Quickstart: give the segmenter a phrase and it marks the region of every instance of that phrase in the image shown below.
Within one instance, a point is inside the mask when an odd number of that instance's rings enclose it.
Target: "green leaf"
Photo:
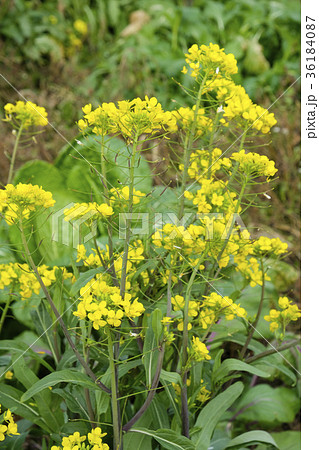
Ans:
[[[159,356],[158,341],[153,330],[152,324],[153,320],[154,312],[157,316],[156,309],[147,320],[149,325],[146,332],[145,340],[143,350],[143,356],[142,358],[145,369],[146,375],[146,382],[148,387],[150,387],[156,370],[157,361]]]
[[[90,201],[91,192],[96,190],[100,191],[102,186],[96,171],[101,172],[101,144],[98,137],[92,134],[84,138],[80,135],[69,144],[63,147],[55,163],[61,174],[68,182],[68,189],[79,191],[83,201]],[[110,188],[119,187],[128,183],[129,177],[128,159],[130,151],[123,140],[115,137],[110,138],[105,137],[105,143],[104,154],[106,161],[106,176],[107,182]],[[146,193],[150,191],[152,186],[152,181],[151,172],[148,164],[142,156],[140,161],[136,161],[134,173],[135,177],[135,188]],[[76,176],[69,175],[76,170]]]
[[[195,446],[190,440],[174,431],[169,429],[160,429],[156,431],[145,429],[147,428],[135,428],[130,430],[132,432],[141,433],[153,437],[156,441],[160,443],[163,448],[170,450],[195,450]]]
[[[300,408],[300,401],[295,390],[284,387],[272,388],[271,386],[264,384],[260,384],[249,389],[242,397],[237,405],[237,412],[242,411],[237,418],[238,421],[248,422],[253,421],[265,425],[272,426],[287,422],[288,423],[293,421]]]
[[[250,431],[242,434],[238,436],[231,440],[227,446],[224,448],[230,448],[236,446],[247,444],[251,445],[250,446],[260,442],[264,443],[269,444],[277,448],[279,448],[276,443],[272,436],[268,433],[264,431],[260,430],[256,430],[254,431]]]
[[[153,427],[158,429],[169,428],[170,426],[167,409],[165,406],[165,393],[161,393],[160,395],[157,394],[153,399],[150,405],[149,409],[151,414],[153,425]]]
[[[53,367],[49,364],[33,350],[26,344],[20,341],[14,340],[0,340],[0,350],[7,350],[10,352],[17,352],[25,354],[29,356],[41,364],[45,367],[51,372],[55,372],[54,371]]]
[[[61,371],[50,374],[45,377],[36,383],[22,396],[21,400],[24,402],[36,394],[49,387],[55,386],[57,384],[62,382],[65,383],[69,383],[83,386],[89,389],[101,389],[93,382],[92,382],[88,376],[75,370],[66,369]]]
[[[130,431],[125,434],[123,438],[124,450],[143,450],[152,448],[152,438],[144,434],[136,433]],[[144,414],[136,423],[136,427],[143,429],[143,428],[150,429],[153,420],[151,414]],[[156,396],[154,399],[155,400]]]
[[[26,163],[18,170],[14,179],[14,183],[30,183],[42,186],[43,189],[52,193],[53,198],[56,202],[54,206],[42,214],[36,214],[31,220],[27,228],[28,242],[30,250],[36,263],[57,264],[68,264],[70,255],[73,250],[72,245],[63,245],[60,241],[65,234],[71,232],[72,228],[69,223],[63,220],[63,209],[70,203],[80,201],[79,196],[74,192],[66,190],[65,185],[65,181],[59,170],[55,166],[44,161],[34,160]],[[9,232],[11,244],[21,248],[21,238],[20,233],[17,227],[11,226]],[[52,214],[57,212],[57,215]]]
[[[195,423],[195,427],[200,427],[201,429],[200,433],[193,436],[192,440],[196,441],[196,450],[207,450],[209,446],[212,435],[219,420],[228,408],[232,405],[242,392],[244,388],[244,383],[238,382],[233,385],[210,401],[201,411]]]
[[[3,384],[0,384],[0,403],[13,412],[18,415],[26,419],[27,419],[43,428],[46,432],[50,433],[50,430],[45,423],[41,418],[38,412],[32,407],[28,405],[23,403],[20,399],[23,393],[23,392],[11,386]]]
[[[166,382],[180,384],[182,384],[181,376],[179,373],[173,372],[169,372],[163,369],[161,370],[160,379],[161,381]]]
[[[221,364],[219,368],[215,373],[213,379],[215,383],[221,380],[227,376],[230,372],[235,371],[242,371],[246,372],[265,378],[269,377],[269,373],[263,371],[255,367],[237,359],[231,358],[224,360]]]
[[[158,308],[157,308],[153,311],[152,316],[152,326],[156,340],[158,341],[162,333],[163,327],[161,322],[162,318],[162,313],[160,309]]]
[[[301,450],[301,432],[299,431],[282,431],[284,432],[279,432],[271,433],[272,436],[275,440],[280,450]]]
[[[64,422],[63,414],[59,404],[53,411],[52,404],[52,393],[48,390],[35,395],[34,394],[34,399],[37,405],[40,414],[47,425],[53,432],[58,432],[60,428]],[[17,354],[12,355],[12,365],[14,372],[15,376],[26,389],[30,388],[39,381],[38,377],[34,373],[26,364],[24,358]]]

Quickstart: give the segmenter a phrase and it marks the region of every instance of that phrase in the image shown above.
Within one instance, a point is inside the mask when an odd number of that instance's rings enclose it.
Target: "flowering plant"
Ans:
[[[166,112],[155,97],[103,104],[94,109],[91,104],[85,105],[78,125],[83,141],[92,136],[98,158],[94,164],[87,160],[84,145],[81,156],[90,165],[99,184],[99,188],[85,193],[70,205],[55,204],[54,193],[41,186],[28,183],[8,184],[0,192],[0,212],[9,229],[17,229],[22,239],[16,245],[20,261],[0,265],[0,286],[6,298],[0,321],[1,329],[9,309],[25,308],[25,319],[40,336],[43,350],[21,345],[16,348],[9,340],[4,348],[9,363],[2,375],[13,369],[12,384],[0,384],[0,400],[17,414],[43,430],[51,449],[107,449],[152,448],[151,438],[164,448],[207,449],[219,439],[215,432],[220,431],[227,448],[241,444],[263,442],[278,448],[273,436],[261,430],[241,434],[241,407],[247,396],[246,386],[257,378],[264,380],[284,375],[295,383],[297,370],[289,352],[299,341],[292,338],[288,325],[300,317],[299,307],[278,294],[272,283],[270,271],[289,249],[278,237],[256,236],[245,227],[242,218],[249,207],[260,206],[260,199],[278,170],[266,155],[248,151],[253,138],[268,134],[276,122],[273,114],[252,102],[242,86],[236,85],[232,77],[237,71],[236,58],[215,44],[190,47],[182,73],[191,75],[195,84],[191,94],[194,105]],[[164,139],[174,155],[181,154],[176,189],[163,188],[157,199],[164,199],[160,209],[152,190],[143,193],[137,171],[144,152]],[[49,250],[45,264],[35,258],[37,246],[61,232],[55,218],[62,218],[62,228],[69,225],[76,231],[81,224],[90,232],[88,242],[78,242],[65,258],[65,265],[51,263]],[[120,151],[126,152],[126,176],[113,185],[109,176],[109,161],[116,165]],[[14,116],[26,128],[32,123],[33,112],[25,105],[23,116]],[[37,219],[40,215],[57,228],[43,236]],[[122,146],[113,159],[112,140],[120,137]],[[168,192],[174,196],[172,211],[164,202]],[[15,113],[14,106],[6,106],[7,121]],[[256,185],[266,187],[260,195],[253,192]],[[135,227],[134,219],[142,220],[142,226]],[[298,404],[295,400],[292,412],[297,412]],[[271,309],[267,308],[278,304],[280,309]]]

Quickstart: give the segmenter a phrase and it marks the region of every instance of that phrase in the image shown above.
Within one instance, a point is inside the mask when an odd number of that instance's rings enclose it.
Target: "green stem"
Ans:
[[[185,203],[184,192],[185,192],[188,175],[188,169],[195,136],[197,117],[199,109],[202,96],[202,92],[208,75],[205,75],[202,81],[198,92],[195,106],[194,117],[190,133],[186,138],[185,143],[185,147],[184,168],[182,176],[181,192],[182,192],[180,200],[180,207],[179,211],[178,218],[181,219],[184,213],[184,201]]]
[[[114,358],[113,347],[112,334],[110,328],[106,326],[108,341],[108,345],[109,359],[111,375],[111,400],[112,406],[113,428],[113,434],[114,432],[113,441],[114,439],[113,446],[114,450],[119,450],[121,447],[121,438],[122,438],[121,434],[119,418],[119,412],[117,394],[117,381],[115,363]]]
[[[203,256],[199,260],[194,268],[186,290],[185,299],[183,324],[182,347],[182,377],[181,400],[181,405],[182,427],[182,434],[189,438],[189,416],[187,396],[187,374],[188,372],[187,367],[188,355],[187,351],[188,347],[188,318],[189,304],[192,287],[199,267],[206,255],[206,251]]]
[[[137,150],[138,138],[136,133],[134,140],[132,150],[132,155],[129,161],[130,165],[129,170],[129,188],[128,211],[128,216],[126,222],[126,228],[124,248],[122,264],[121,278],[120,287],[120,294],[123,298],[125,291],[126,280],[127,272],[127,268],[129,245],[130,237],[131,229],[130,231],[131,223],[131,219],[130,214],[132,213],[133,207],[134,177],[135,161]]]
[[[209,180],[211,177],[211,172],[212,167],[216,161],[213,164],[212,159],[212,148],[211,148],[213,144],[215,136],[215,131],[217,126],[218,120],[220,113],[217,112],[215,118],[212,131],[210,135],[209,144],[208,146],[209,154],[208,171],[207,176]]]
[[[109,273],[110,271],[115,286],[118,286],[118,282],[115,271],[114,262],[113,236],[112,223],[112,216],[109,216],[107,224],[108,243],[109,255]],[[106,163],[104,155],[104,136],[102,136],[101,147],[101,167],[103,183],[103,188],[105,200],[108,205],[110,205],[109,190],[107,185],[106,174]],[[106,267],[104,262],[103,262],[99,252],[98,253],[101,261],[104,268]],[[107,146],[106,148],[106,155],[107,153]]]
[[[262,259],[261,261],[262,279],[262,283],[261,296],[257,313],[254,323],[250,326],[250,330],[247,337],[246,341],[240,353],[240,358],[241,360],[244,356],[251,340],[258,324],[262,310],[264,300],[265,288],[265,273]]]
[[[22,221],[20,218],[20,231],[23,245],[25,250],[27,262],[34,272],[37,279],[43,291],[46,298],[56,317],[69,344],[76,356],[80,364],[84,367],[85,371],[90,378],[105,392],[110,393],[110,389],[105,386],[96,376],[91,369],[84,360],[73,342],[66,326],[54,303],[52,298],[43,282],[41,277],[34,262],[31,254],[29,250],[23,227]]]
[[[264,357],[270,356],[271,355],[275,353],[283,351],[295,346],[300,343],[300,339],[297,339],[282,345],[276,348],[270,349],[256,355],[250,357],[245,360],[246,363],[252,363]]]
[[[214,279],[216,279],[219,274],[221,269],[217,269],[217,266],[226,248],[232,234],[233,229],[235,222],[235,217],[237,213],[238,215],[239,210],[248,181],[246,177],[245,180],[241,188],[241,189],[233,215],[233,219],[226,238],[221,250],[220,251],[213,266],[210,271],[208,277],[208,282],[206,283],[205,294],[207,294],[210,284],[209,280],[213,275],[215,271]]]
[[[160,375],[163,363],[165,344],[163,344],[159,349],[159,354],[156,371],[149,391],[146,400],[142,406],[132,418],[132,419],[123,426],[123,431],[127,432],[137,421],[146,411],[150,405],[155,395],[158,384],[160,379]]]
[[[23,122],[22,122],[18,131],[15,142],[11,159],[10,164],[9,173],[8,177],[7,184],[10,184],[12,180],[14,167],[17,151],[20,138],[22,133],[23,127]]]
[[[4,309],[3,309],[0,321],[0,335],[1,333],[6,316],[10,305],[12,300],[12,295],[11,291],[8,295],[8,298],[5,305]]]

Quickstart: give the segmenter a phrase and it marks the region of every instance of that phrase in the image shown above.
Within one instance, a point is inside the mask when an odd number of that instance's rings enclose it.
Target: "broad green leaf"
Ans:
[[[277,424],[293,421],[300,408],[300,400],[295,390],[284,387],[272,388],[271,386],[264,384],[260,384],[249,389],[241,398],[237,405],[237,411],[243,411],[238,415],[237,420],[245,422],[253,421],[264,425],[273,426]]]
[[[130,431],[123,436],[123,444],[124,450],[144,450],[152,448],[152,438],[144,434],[136,433]],[[135,427],[139,428],[139,427],[143,428],[150,429],[153,419],[151,414],[146,413],[136,422]]]
[[[64,422],[64,418],[59,404],[53,409],[52,393],[48,390],[35,395],[34,394],[34,399],[37,405],[40,414],[43,419],[46,423],[49,428],[54,432],[58,432],[61,426]],[[24,358],[17,354],[12,355],[12,365],[15,376],[22,385],[27,389],[31,388],[35,383],[39,381],[38,377],[35,374],[26,364]]]
[[[24,403],[20,400],[23,392],[11,386],[3,384],[0,384],[0,404],[1,404],[16,414],[24,418],[29,420],[33,423],[37,424],[47,432],[50,433],[50,429],[41,418],[37,410],[32,406],[28,405]]]
[[[150,387],[156,370],[157,361],[159,356],[158,341],[153,330],[152,324],[153,318],[154,313],[157,314],[155,310],[148,319],[148,323],[149,325],[146,332],[145,340],[143,350],[143,356],[142,358],[145,369],[146,377],[146,381],[147,387]]]
[[[160,377],[161,381],[165,381],[164,382],[180,384],[182,383],[181,376],[179,373],[175,372],[169,372],[163,369],[161,371]]]
[[[153,437],[156,441],[160,443],[163,448],[170,450],[195,450],[195,446],[190,440],[174,431],[169,429],[160,429],[156,431],[145,429],[147,428],[134,428],[129,431],[144,434],[148,436]]]
[[[69,410],[74,413],[79,414],[80,417],[85,419],[87,420],[91,420],[87,411],[87,407],[83,394],[81,396],[75,395],[76,394],[70,392],[67,388],[62,389],[60,388],[56,388],[52,390],[53,393],[60,396],[65,402]]]
[[[284,431],[282,432],[277,432],[271,433],[272,436],[275,440],[280,450],[301,450],[301,432],[299,431]]]
[[[242,392],[244,388],[243,383],[237,382],[226,390],[211,400],[201,411],[195,423],[195,427],[200,427],[201,431],[192,437],[192,441],[196,441],[196,450],[207,450],[209,446],[212,435],[219,420],[228,408],[232,405]]]
[[[152,421],[153,423],[153,427],[157,429],[169,428],[170,426],[167,409],[165,406],[165,402],[163,396],[165,396],[165,393],[160,393],[162,394],[157,394],[153,399],[149,407],[150,414],[153,419]]]
[[[214,362],[212,372],[212,378],[216,372],[219,368],[221,364],[221,358],[224,352],[224,349],[220,349],[216,354],[215,359],[214,357]]]
[[[51,192],[56,203],[53,207],[40,214],[36,214],[32,219],[27,230],[27,235],[30,235],[29,244],[30,250],[37,263],[41,262],[49,264],[68,264],[70,255],[73,250],[71,240],[69,245],[62,245],[62,238],[67,232],[71,237],[72,231],[72,226],[63,220],[63,209],[70,203],[79,201],[79,198],[75,192],[65,188],[65,181],[60,171],[53,165],[47,162],[38,160],[33,160],[28,162],[18,169],[14,179],[14,183],[30,183],[41,186],[45,190]],[[11,226],[9,232],[10,240],[13,245],[21,245],[21,237],[17,227]],[[31,237],[31,226],[33,231]]]
[[[162,317],[162,313],[160,309],[158,308],[157,308],[153,311],[152,316],[152,322],[151,322],[154,334],[157,341],[158,341],[162,333],[163,327],[162,322],[161,324]]]
[[[174,411],[175,414],[173,420],[175,419],[178,424],[181,425],[181,419],[180,410],[177,406],[176,399],[176,394],[174,389],[171,384],[167,384],[164,380],[162,381],[161,379],[161,381],[163,385],[168,399],[169,399],[170,405]]]
[[[88,376],[75,370],[67,369],[61,371],[50,374],[45,377],[36,383],[22,396],[21,400],[24,402],[38,393],[47,388],[54,386],[59,383],[69,383],[79,385],[86,387],[90,389],[100,389]]]
[[[59,170],[61,174],[68,182],[68,189],[79,191],[82,196],[82,201],[90,201],[91,194],[96,188],[101,192],[102,183],[98,174],[101,172],[101,145],[100,138],[92,134],[84,138],[81,134],[69,144],[62,148],[58,157],[55,162],[55,165]],[[120,187],[128,183],[129,177],[128,159],[130,151],[123,140],[115,137],[111,138],[105,137],[104,155],[106,162],[106,177],[109,188]],[[150,191],[152,186],[151,172],[148,164],[142,156],[140,161],[136,161],[134,173],[135,175],[135,188],[146,193]],[[75,169],[76,166],[76,176],[70,176]]]
[[[230,372],[235,371],[242,371],[246,372],[265,378],[269,377],[269,374],[255,367],[237,359],[230,358],[225,360],[221,363],[219,369],[215,373],[212,380],[216,383],[226,377]]]
[[[279,448],[276,443],[272,436],[268,433],[264,431],[260,430],[253,430],[255,431],[250,431],[242,434],[232,439],[226,447],[226,448],[230,448],[232,447],[246,444],[253,445],[260,442],[268,444],[270,444],[276,448]]]
[[[54,372],[54,370],[52,366],[48,363],[40,356],[26,344],[22,342],[15,339],[16,340],[0,340],[0,350],[7,350],[11,353],[13,352],[17,352],[25,354],[38,362],[48,369],[50,372]]]

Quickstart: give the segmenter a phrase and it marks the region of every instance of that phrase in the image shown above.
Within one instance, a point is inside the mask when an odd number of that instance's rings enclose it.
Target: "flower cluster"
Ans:
[[[263,134],[267,134],[270,130],[277,122],[273,113],[269,113],[267,109],[253,103],[243,87],[232,82],[228,82],[220,86],[212,84],[209,88],[206,86],[207,90],[212,89],[217,89],[216,93],[217,99],[220,103],[224,103],[223,108],[223,116],[219,121],[227,127],[230,121],[236,119],[244,128],[250,127],[262,132]]]
[[[4,213],[4,218],[9,225],[16,224],[21,219],[27,219],[30,217],[30,213],[36,210],[36,208],[48,208],[54,205],[55,201],[52,197],[52,193],[45,191],[37,185],[19,183],[17,186],[10,184],[6,185],[4,189],[0,191],[0,213]]]
[[[14,121],[19,126],[23,127],[24,130],[32,126],[46,126],[48,123],[47,117],[47,113],[44,107],[41,107],[29,101],[27,102],[17,101],[15,105],[10,103],[6,104],[4,108],[6,117],[4,120],[9,122]]]
[[[191,130],[195,120],[195,114],[196,108],[195,104],[192,108],[186,107],[182,107],[177,110],[172,112],[172,113],[176,118],[180,128],[187,132]],[[205,111],[204,108],[199,108],[197,112],[195,126],[195,130],[194,134],[196,138],[209,133],[213,130],[213,121],[205,115]]]
[[[216,44],[211,43],[208,45],[201,45],[200,47],[196,44],[192,45],[187,54],[185,54],[186,62],[189,66],[191,70],[191,76],[197,79],[200,73],[203,77],[204,73],[207,77],[215,77],[217,73],[226,77],[238,73],[237,61],[232,53],[226,54],[223,48],[221,48]],[[181,72],[186,73],[189,72],[185,66]]]
[[[288,244],[283,242],[278,238],[270,238],[262,236],[256,240],[252,245],[252,254],[256,256],[261,256],[268,255],[279,256],[284,253],[286,253],[288,248]]]
[[[22,300],[30,298],[32,293],[39,294],[41,287],[34,273],[27,264],[13,263],[6,264],[0,264],[0,290],[5,288],[6,286],[10,286],[12,292],[18,290]],[[56,271],[58,267],[49,268],[47,265],[41,265],[37,268],[39,275],[40,275],[45,286],[48,287],[52,285],[56,280]],[[71,278],[73,275],[63,268],[63,279]]]
[[[87,23],[80,19],[77,19],[74,23],[73,25],[75,30],[79,33],[84,36],[88,33],[88,27]]]
[[[224,169],[230,169],[232,165],[230,159],[222,156],[222,150],[218,148],[214,148],[213,150],[201,149],[196,150],[191,153],[188,171],[189,178],[198,180],[199,183],[202,184],[204,179],[210,178],[216,174],[219,170]],[[179,168],[182,172],[184,169],[184,165],[180,164]]]
[[[87,319],[92,322],[94,329],[99,330],[99,328],[109,325],[115,327],[119,327],[124,319],[126,317],[131,320],[141,315],[144,311],[144,306],[136,299],[132,300],[132,295],[126,292],[122,298],[119,288],[108,284],[109,280],[106,276],[94,277],[80,290],[81,300],[77,307],[77,311],[72,314],[78,317],[82,320]]]
[[[238,304],[233,303],[233,300],[226,296],[222,296],[214,292],[208,296],[204,296],[204,300],[200,308],[200,311],[198,319],[200,324],[203,329],[207,329],[211,325],[216,323],[223,315],[227,321],[235,319],[235,317],[242,318],[246,317],[247,313],[246,313],[245,309]]]
[[[184,195],[186,199],[193,200],[193,205],[196,205],[198,213],[208,213],[212,212],[219,213],[225,213],[228,215],[235,212],[237,204],[236,197],[236,193],[229,190],[228,183],[221,180],[212,180],[201,178],[201,188],[197,190],[195,194],[188,191],[185,191]]]
[[[72,207],[64,210],[65,221],[69,221],[75,219],[82,218],[84,217],[88,223],[90,223],[95,220],[101,218],[107,218],[113,214],[113,208],[105,203],[100,205],[95,202],[89,203],[77,203]]]
[[[262,285],[263,276],[265,281],[270,280],[270,277],[266,274],[263,275],[260,262],[263,257],[277,257],[287,252],[288,245],[280,240],[279,238],[270,238],[263,236],[254,241],[247,239],[239,242],[239,249],[234,256],[234,262],[237,271],[241,272],[244,277],[249,281],[251,286]]]
[[[201,342],[198,337],[193,336],[192,341],[191,349],[189,351],[189,358],[193,359],[198,362],[199,362],[212,359],[211,358],[210,354],[209,356],[209,351],[204,343]]]
[[[202,300],[190,300],[188,308],[188,329],[192,329],[193,325],[206,329],[218,321],[221,317],[225,317],[226,320],[232,320],[236,317],[246,317],[246,310],[239,305],[233,303],[233,300],[226,296],[224,297],[216,293],[212,293],[208,296],[204,296]],[[181,311],[183,312],[185,304],[185,300],[183,296],[179,295],[176,295],[171,299],[174,312]],[[177,328],[180,332],[183,330],[183,319],[177,319],[178,323]]]
[[[198,393],[196,397],[196,400],[201,403],[205,403],[211,396],[211,392],[207,389],[203,379],[201,381],[201,385],[199,389]],[[173,382],[172,385],[177,396],[180,397],[181,393],[181,388],[179,384]],[[191,383],[191,379],[189,377],[186,382],[187,387],[190,387]]]
[[[125,186],[122,188],[112,188],[110,191],[110,204],[118,209],[121,209],[127,207],[129,198],[129,186]],[[141,200],[146,194],[140,191],[133,188],[133,198],[132,196],[133,205],[135,205],[139,204]]]
[[[246,153],[244,149],[239,152],[235,153],[231,156],[231,159],[239,163],[239,170],[249,177],[253,177],[264,176],[268,178],[275,175],[277,171],[274,161],[269,160],[267,156],[258,154],[253,152]]]
[[[4,413],[3,417],[4,421],[0,426],[0,441],[4,441],[6,436],[17,435],[21,434],[17,432],[17,425],[14,421],[11,411],[9,409]],[[1,404],[0,406],[0,413],[1,411]]]
[[[101,427],[97,427],[93,429],[87,435],[81,436],[79,432],[75,432],[74,434],[67,437],[63,437],[62,442],[62,447],[55,445],[51,447],[51,450],[108,450],[109,448],[108,444],[102,442],[102,438],[108,433],[102,433]]]
[[[153,134],[160,131],[167,132],[172,132],[176,131],[176,119],[171,112],[163,110],[161,105],[154,96],[149,99],[146,95],[144,100],[138,98],[128,101],[119,101],[117,106],[113,103],[104,103],[96,109],[92,111],[92,105],[88,104],[82,108],[84,113],[84,118],[79,121],[78,125],[81,131],[86,131],[91,130],[97,135],[104,136],[108,134],[122,134],[122,136],[130,140],[142,134]]]
[[[130,247],[128,251],[127,271],[126,284],[126,289],[130,289],[135,292],[138,291],[139,287],[135,282],[132,286],[130,280],[135,274],[137,270],[139,263],[145,259],[144,254],[144,247],[141,240],[139,240],[130,242]],[[85,246],[81,244],[77,247],[77,262],[83,261],[84,266],[89,267],[102,267],[102,260],[105,265],[110,265],[109,249],[106,244],[105,249],[98,247],[98,251],[94,247],[91,254],[87,255]],[[115,274],[119,281],[121,277],[123,260],[123,252],[115,252],[113,256],[113,262]],[[145,286],[148,282],[148,275],[147,271],[142,271],[140,274]]]
[[[274,332],[281,329],[283,335],[288,324],[292,321],[297,321],[301,316],[301,312],[297,305],[292,303],[287,297],[280,297],[278,300],[278,305],[281,310],[273,309],[270,310],[269,315],[264,316],[264,319],[268,322],[270,322],[270,331]]]

